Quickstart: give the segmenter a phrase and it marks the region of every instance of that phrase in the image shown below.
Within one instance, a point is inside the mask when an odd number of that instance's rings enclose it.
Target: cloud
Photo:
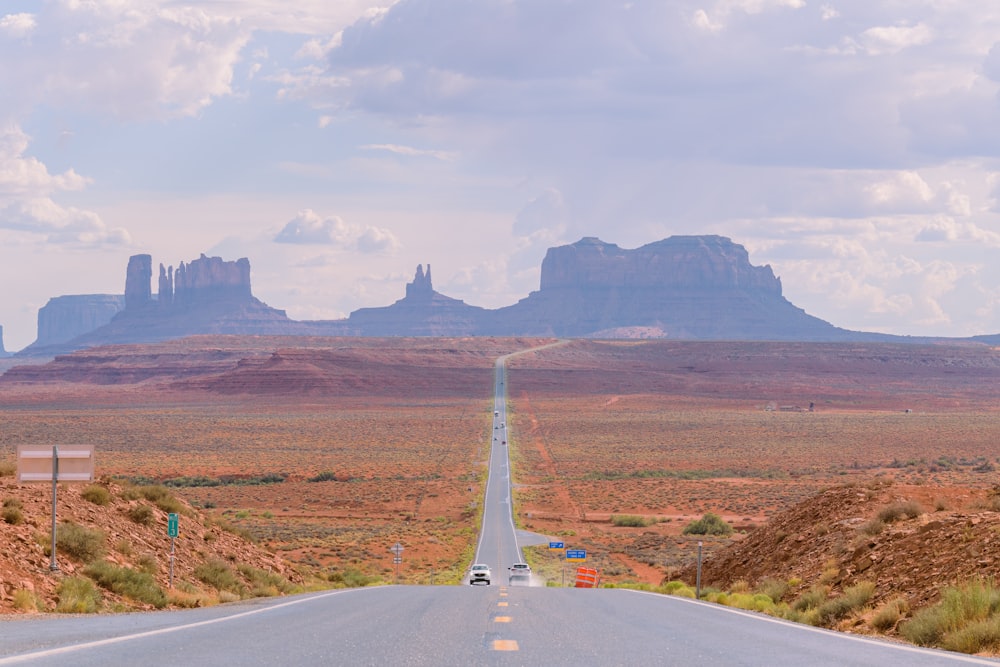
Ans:
[[[0,55],[19,67],[0,70],[0,87],[18,90],[18,99],[9,103],[23,110],[42,103],[55,108],[81,108],[130,119],[183,117],[194,115],[219,98],[233,93],[233,70],[252,34],[239,19],[221,17],[195,7],[151,2],[144,3],[66,2],[45,4],[37,15],[7,15],[0,24],[0,31],[30,34],[32,38],[6,47],[0,41]]]
[[[301,211],[279,231],[273,239],[274,243],[313,245],[333,245],[350,250],[357,250],[363,253],[392,253],[400,247],[399,241],[389,230],[371,226],[350,225],[337,216],[324,218],[311,209],[306,209]]]
[[[28,36],[35,30],[37,23],[33,14],[25,13],[19,13],[17,14],[10,14],[0,17],[0,33],[5,33],[10,36],[16,38],[23,38]]]
[[[51,198],[61,192],[82,190],[92,182],[71,169],[59,174],[51,174],[45,165],[35,158],[25,154],[30,144],[30,139],[17,124],[9,123],[0,128],[0,229],[12,230],[40,237],[51,243],[91,246],[98,245],[128,245],[131,239],[128,232],[121,228],[108,229],[97,213],[73,207],[64,207]]]
[[[407,146],[392,144],[367,144],[359,147],[364,150],[383,151],[405,156],[416,157],[428,156],[439,160],[450,161],[457,159],[457,153],[445,151],[420,149]]]
[[[561,193],[553,188],[549,188],[531,200],[518,212],[513,227],[514,234],[521,237],[528,237],[541,232],[548,232],[544,235],[550,238],[565,233],[567,218],[566,206]]]

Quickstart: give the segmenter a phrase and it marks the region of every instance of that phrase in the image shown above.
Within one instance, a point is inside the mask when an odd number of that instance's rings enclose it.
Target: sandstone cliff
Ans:
[[[38,333],[34,345],[46,346],[64,343],[109,323],[115,315],[125,307],[125,297],[121,295],[97,294],[99,295],[68,295],[51,298],[38,312]]]
[[[722,236],[675,236],[630,251],[594,238],[585,238],[573,244],[550,249],[543,262],[540,289],[516,304],[492,312],[490,322],[480,331],[503,336],[515,331],[525,335],[616,337],[626,330],[642,329],[663,337],[686,339],[798,340],[844,340],[868,336],[840,329],[797,308],[783,297],[781,284],[769,266],[752,266],[745,248]]]
[[[284,311],[271,308],[254,297],[251,292],[249,259],[225,261],[218,257],[207,257],[203,254],[197,259],[166,270],[161,264],[158,282],[160,292],[154,296],[151,291],[152,259],[150,255],[136,255],[130,258],[126,271],[124,297],[106,296],[106,303],[93,302],[94,297],[58,297],[49,302],[55,306],[51,313],[40,314],[39,340],[18,354],[26,356],[55,354],[97,345],[162,341],[196,334],[221,334],[292,335],[306,332],[306,325],[288,319]],[[74,316],[66,315],[58,326],[49,326],[61,313],[66,314],[72,307],[76,309]],[[117,299],[120,305],[110,316],[103,307]],[[70,319],[78,330],[71,336],[66,336]]]
[[[722,236],[674,236],[630,251],[592,237],[549,250],[542,264],[540,289],[513,305],[493,310],[472,306],[433,290],[430,267],[417,266],[413,281],[406,285],[404,297],[389,306],[357,309],[347,319],[331,321],[292,321],[281,311],[268,306],[252,296],[249,259],[231,261],[204,256],[175,268],[159,265],[157,296],[151,293],[152,256],[133,255],[127,267],[123,309],[106,324],[68,340],[40,327],[39,340],[20,354],[46,355],[111,343],[154,342],[198,334],[356,336],[548,336],[609,338],[652,337],[713,340],[881,341],[921,342],[929,340],[843,330],[808,314],[783,298],[781,282],[769,266],[753,266],[745,248]],[[84,314],[76,315],[80,330],[84,328]]]

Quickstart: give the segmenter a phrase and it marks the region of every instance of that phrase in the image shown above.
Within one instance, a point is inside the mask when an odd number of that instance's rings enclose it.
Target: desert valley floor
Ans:
[[[701,539],[708,559],[766,532],[768,521],[799,506],[801,517],[757,559],[807,583],[834,566],[846,584],[853,576],[858,545],[843,528],[899,498],[918,499],[931,519],[990,525],[987,537],[1000,533],[994,505],[1000,462],[1000,350],[982,345],[835,344],[577,340],[513,357],[509,363],[510,450],[514,465],[516,514],[520,527],[587,550],[606,582],[658,582],[686,574]],[[17,444],[87,443],[96,445],[98,476],[169,484],[180,498],[249,532],[259,544],[293,567],[395,578],[390,545],[406,545],[398,579],[405,583],[458,582],[471,557],[491,430],[493,364],[497,356],[547,345],[552,340],[487,338],[449,339],[282,338],[196,337],[160,344],[95,348],[34,365],[15,366],[0,379],[0,459],[13,463]],[[738,530],[733,539],[682,536],[684,525],[708,512],[719,514]],[[47,486],[18,484],[0,477],[0,496],[21,495],[44,531]],[[1000,569],[998,544],[976,540],[969,573]],[[560,561],[544,547],[531,547],[528,558],[552,582],[564,577]],[[708,570],[720,584],[767,574],[734,560],[723,570]],[[800,546],[833,540],[822,553],[799,553]],[[199,545],[184,535],[178,541],[179,558]],[[928,544],[927,562],[954,547]],[[67,516],[73,516],[73,488],[66,484]],[[914,573],[911,586],[929,585]],[[934,589],[913,594],[931,600]]]

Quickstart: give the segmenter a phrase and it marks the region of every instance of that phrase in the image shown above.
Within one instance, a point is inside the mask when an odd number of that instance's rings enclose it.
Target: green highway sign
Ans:
[[[173,537],[177,537],[179,533],[179,515],[176,513],[168,513],[168,536]]]

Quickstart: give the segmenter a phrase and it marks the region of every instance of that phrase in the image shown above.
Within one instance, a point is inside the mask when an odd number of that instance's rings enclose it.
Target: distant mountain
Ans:
[[[98,308],[109,308],[109,301],[92,296],[58,297],[48,305],[62,305],[61,339],[40,324],[39,339],[17,355],[46,356],[97,345],[154,342],[200,334],[357,336],[546,336],[612,338],[649,337],[706,340],[845,341],[925,342],[934,339],[847,331],[808,314],[783,298],[781,283],[769,266],[752,266],[745,248],[723,236],[674,236],[630,251],[592,237],[548,250],[542,264],[540,289],[510,306],[492,310],[466,304],[433,290],[430,267],[418,266],[403,298],[388,306],[358,309],[341,321],[296,321],[252,296],[249,260],[226,261],[205,255],[177,268],[159,266],[158,293],[151,294],[152,262],[150,254],[130,257],[123,298],[124,307],[100,327],[93,328]],[[90,329],[67,340],[64,332],[75,332],[76,328]]]

